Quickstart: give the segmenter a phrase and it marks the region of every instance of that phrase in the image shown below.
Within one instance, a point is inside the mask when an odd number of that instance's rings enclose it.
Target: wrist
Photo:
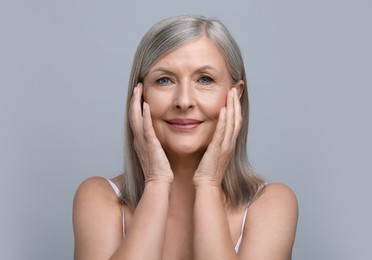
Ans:
[[[198,189],[209,190],[213,190],[222,191],[222,187],[220,182],[219,181],[209,180],[193,180],[193,184],[195,189],[198,190]]]
[[[155,176],[157,177],[152,176],[145,178],[145,185],[152,183],[155,184],[172,184],[174,178],[173,177],[173,172],[171,176],[165,175]]]
[[[221,186],[220,185],[216,185],[209,183],[204,183],[200,184],[200,183],[195,186],[194,185],[195,191],[196,201],[200,202],[203,201],[208,201],[208,203],[212,203],[210,202],[213,201],[224,202],[226,198]]]
[[[145,183],[145,190],[154,190],[157,192],[168,192],[169,194],[171,186],[171,182],[167,180],[161,180],[155,179],[153,180],[146,180]]]
[[[193,184],[195,188],[203,187],[201,188],[214,187],[220,189],[221,189],[221,184],[222,184],[220,180],[211,178],[203,178],[198,176],[194,176],[193,180]]]
[[[160,187],[171,186],[172,182],[172,180],[164,179],[147,179],[149,180],[145,180],[145,187]]]

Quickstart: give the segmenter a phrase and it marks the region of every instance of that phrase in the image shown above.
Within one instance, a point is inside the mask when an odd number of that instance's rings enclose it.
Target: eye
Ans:
[[[157,80],[156,81],[157,84],[162,85],[168,85],[172,83],[171,79],[167,77],[164,77],[160,78]]]
[[[204,85],[206,85],[210,84],[214,81],[211,77],[207,76],[202,76],[199,80],[200,83]]]

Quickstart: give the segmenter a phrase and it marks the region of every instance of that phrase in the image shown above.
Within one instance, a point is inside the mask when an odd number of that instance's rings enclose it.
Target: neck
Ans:
[[[198,167],[204,152],[201,153],[189,154],[185,155],[173,154],[167,154],[168,159],[170,163],[174,175],[174,179],[172,185],[170,201],[170,211],[178,214],[177,212],[184,212],[185,209],[188,212],[192,212],[193,204],[194,206],[195,191],[192,179],[193,179],[194,174]]]
[[[194,174],[198,167],[202,157],[204,155],[204,151],[200,152],[185,155],[173,154],[167,154],[168,159],[174,175],[175,179],[179,177],[184,178],[189,178],[191,181]]]
[[[205,152],[204,151],[197,153],[183,156],[177,155],[172,154],[172,155],[167,154],[168,159],[170,163],[174,175],[174,179],[172,185],[172,190],[170,198],[170,212],[184,212],[185,209],[188,212],[193,212],[193,209],[195,197],[195,189],[193,183],[193,177]]]

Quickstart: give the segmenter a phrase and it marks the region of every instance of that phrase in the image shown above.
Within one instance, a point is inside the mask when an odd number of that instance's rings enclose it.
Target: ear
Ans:
[[[245,84],[243,80],[239,80],[235,85],[234,87],[236,88],[238,96],[239,96],[239,100],[245,88]]]

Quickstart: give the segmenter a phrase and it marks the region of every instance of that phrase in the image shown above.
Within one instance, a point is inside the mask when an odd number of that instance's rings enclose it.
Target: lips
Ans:
[[[177,119],[166,120],[166,124],[167,122],[169,126],[177,130],[185,131],[192,130],[199,126],[199,125],[203,122],[198,120],[192,119],[187,119],[175,118]]]

